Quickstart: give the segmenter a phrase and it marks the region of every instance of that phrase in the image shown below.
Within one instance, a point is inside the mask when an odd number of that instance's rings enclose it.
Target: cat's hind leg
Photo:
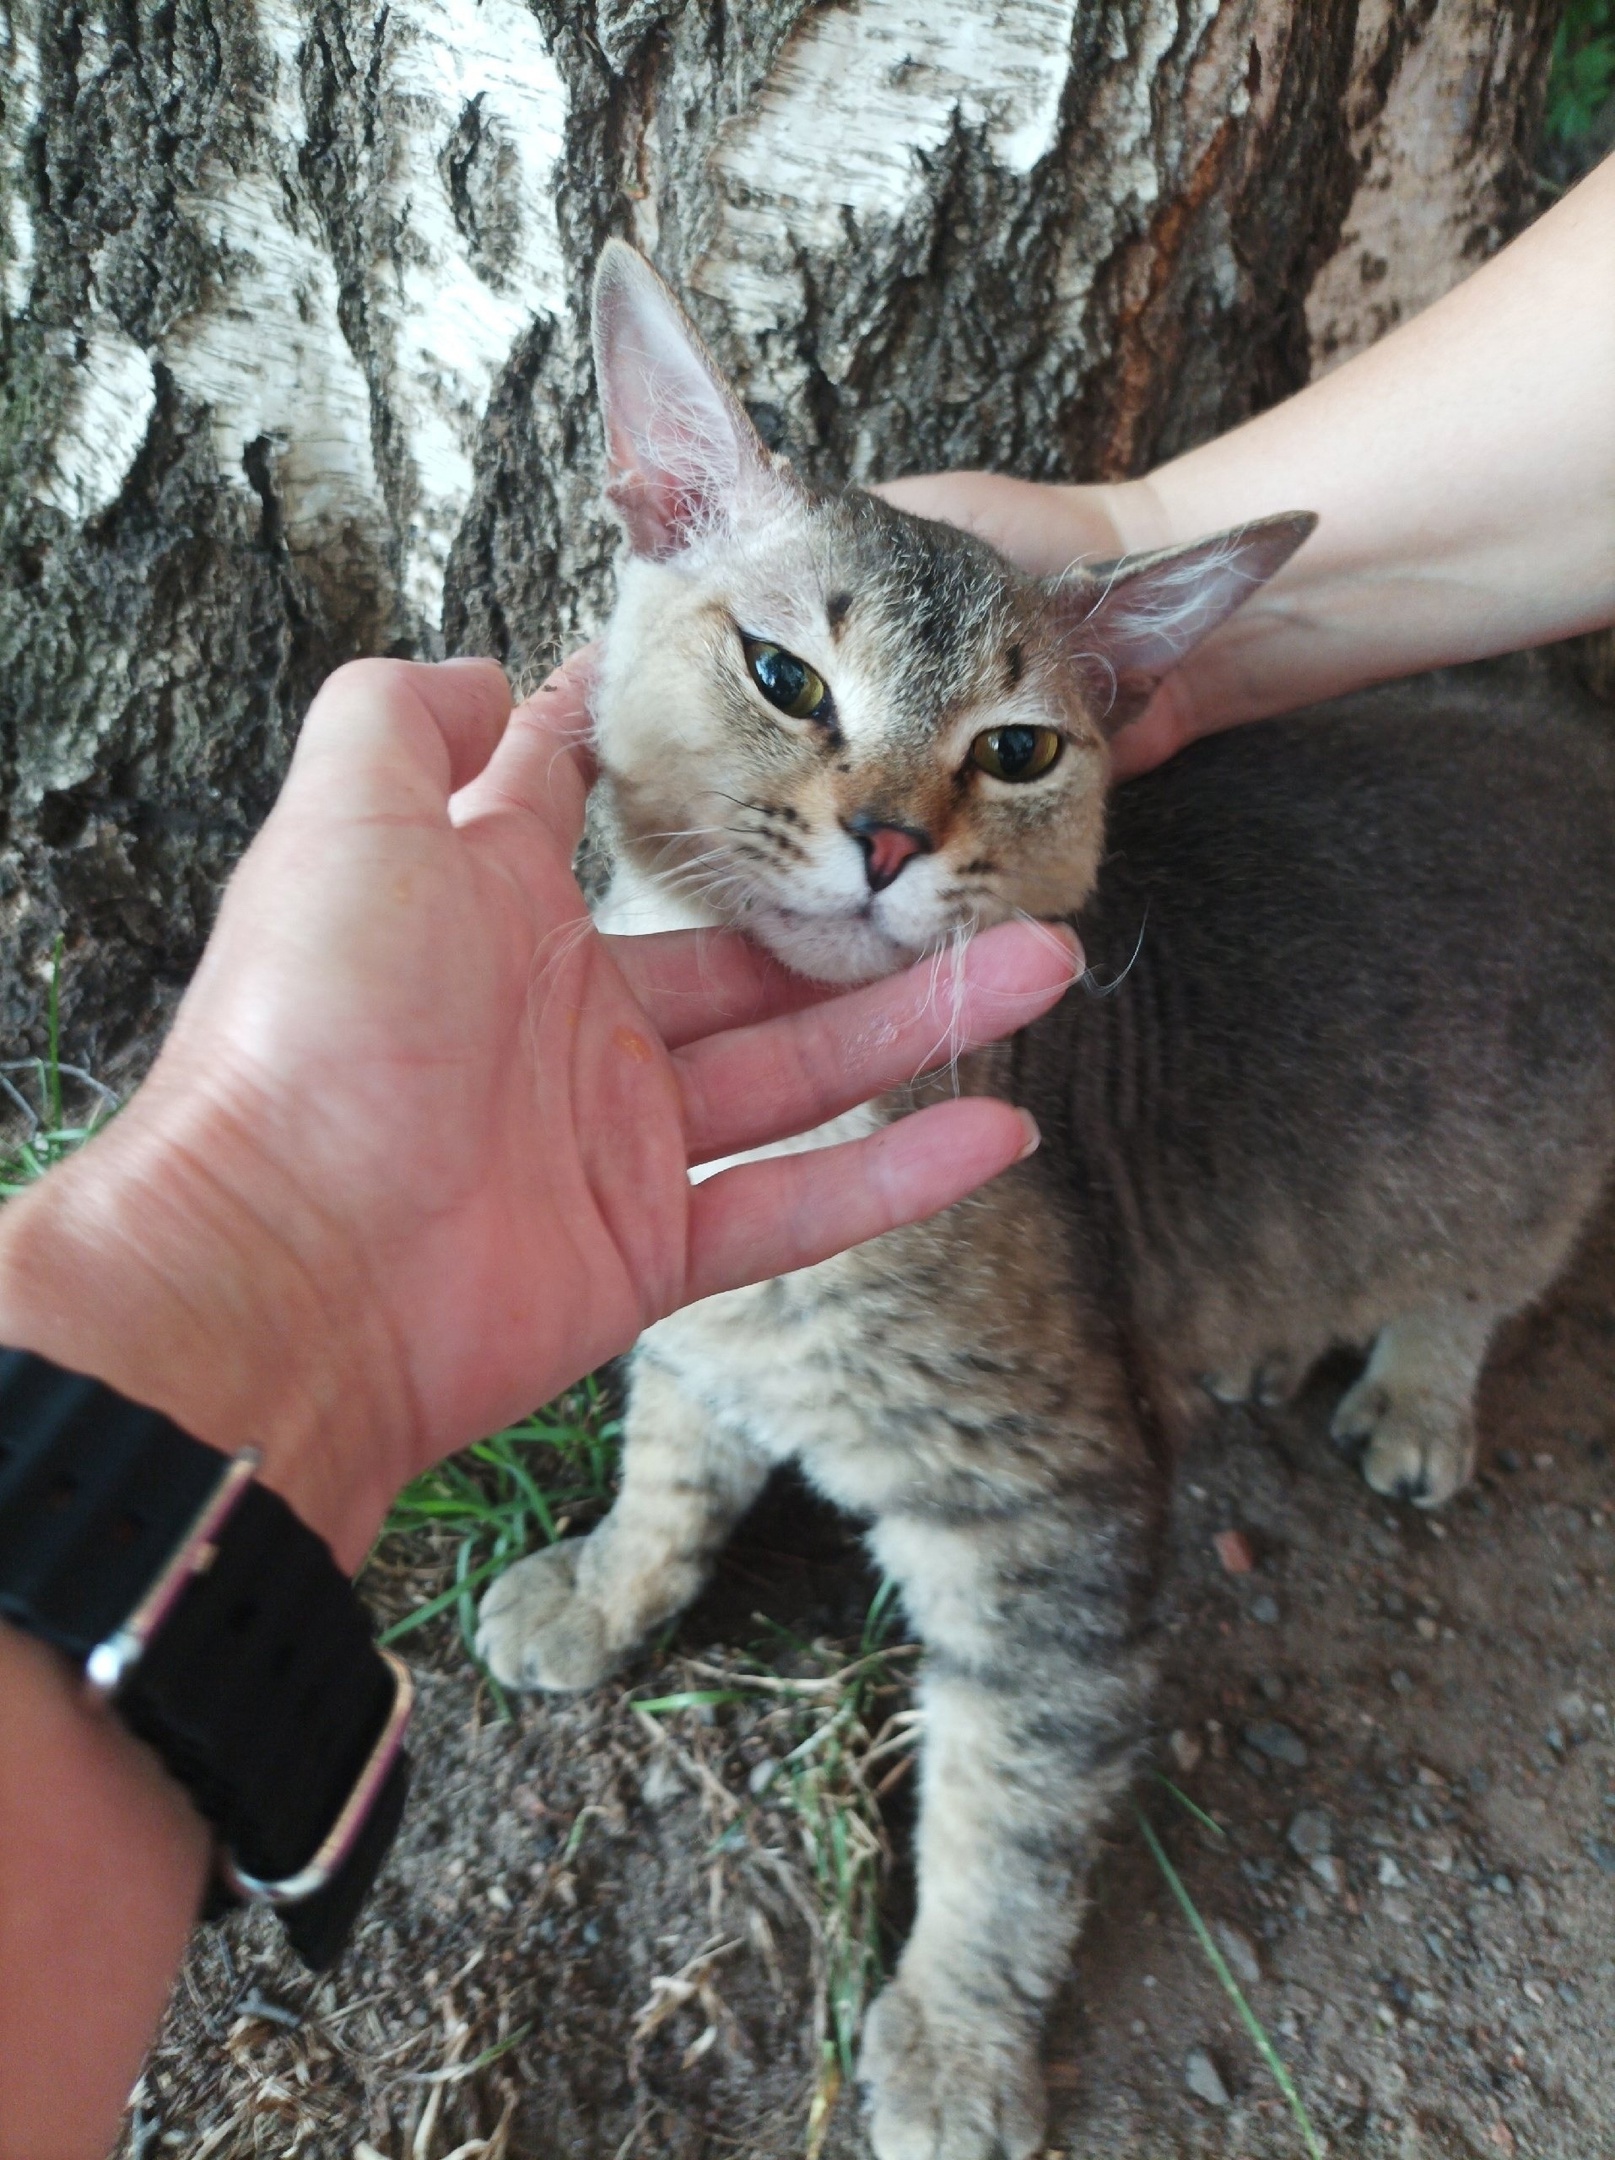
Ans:
[[[518,1562],[493,1584],[480,1607],[477,1647],[497,1681],[512,1688],[575,1690],[597,1685],[652,1631],[687,1607],[707,1580],[714,1555],[765,1482],[770,1463],[687,1394],[672,1373],[643,1355],[636,1361],[626,1419],[621,1487],[611,1512],[589,1536],[553,1545]]]
[[[1500,1314],[1477,1306],[1457,1305],[1404,1315],[1386,1325],[1375,1339],[1364,1373],[1342,1398],[1331,1421],[1331,1436],[1342,1445],[1362,1445],[1362,1475],[1377,1492],[1427,1508],[1437,1507],[1458,1491],[1472,1475],[1475,1453],[1474,1398],[1481,1368]]]
[[[877,1558],[902,1584],[908,1610],[924,1639],[922,1797],[916,1848],[919,1907],[896,1975],[870,2011],[860,2065],[875,2160],[1027,2160],[1041,2149],[1046,2106],[1041,2061],[1043,2014],[1067,1971],[1099,1826],[1127,1783],[1144,1720],[1149,1676],[1143,1639],[1153,1574],[1150,1508],[1126,1487],[1073,1500],[1044,1490],[1020,1502],[983,1492],[980,1510],[884,1517],[873,1536]]]

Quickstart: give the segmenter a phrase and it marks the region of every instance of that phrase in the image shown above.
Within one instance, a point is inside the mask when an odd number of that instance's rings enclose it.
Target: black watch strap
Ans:
[[[220,1835],[222,1879],[238,1894],[270,1898],[301,1958],[318,1969],[337,1956],[398,1827],[409,1763],[400,1745],[411,1694],[403,1665],[377,1649],[358,1598],[325,1544],[282,1500],[252,1479],[253,1457],[230,1459],[152,1410],[30,1354],[0,1350],[0,1615],[68,1654],[127,1725],[154,1748]]]

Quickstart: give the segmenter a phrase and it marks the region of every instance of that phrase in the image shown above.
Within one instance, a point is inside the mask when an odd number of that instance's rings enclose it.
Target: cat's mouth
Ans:
[[[919,957],[919,949],[894,937],[874,920],[874,895],[861,908],[833,913],[809,913],[772,900],[754,902],[746,918],[747,931],[792,971],[820,981],[845,984],[872,980],[900,971]]]

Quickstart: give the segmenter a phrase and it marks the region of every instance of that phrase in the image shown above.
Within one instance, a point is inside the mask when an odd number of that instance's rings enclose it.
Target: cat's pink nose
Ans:
[[[845,826],[864,851],[868,884],[872,892],[879,892],[891,884],[912,856],[931,851],[933,843],[924,830],[879,820],[873,813],[861,812],[845,819]]]

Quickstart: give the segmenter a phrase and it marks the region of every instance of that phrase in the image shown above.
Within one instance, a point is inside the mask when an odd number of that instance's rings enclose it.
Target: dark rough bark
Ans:
[[[0,1055],[38,1041],[46,956],[64,934],[71,1038],[103,1063],[151,1034],[196,960],[222,878],[271,800],[301,712],[321,674],[350,652],[485,649],[528,674],[599,617],[614,541],[596,506],[597,444],[582,319],[591,261],[607,231],[637,237],[674,277],[771,438],[820,476],[987,462],[1042,476],[1130,473],[1243,417],[1303,382],[1311,357],[1383,328],[1355,306],[1366,242],[1339,243],[1397,199],[1399,118],[1482,61],[1482,91],[1444,149],[1453,215],[1430,236],[1412,283],[1379,280],[1384,321],[1429,297],[1505,230],[1551,29],[1549,0],[1309,0],[841,4],[393,0],[1,0],[0,269]]]

